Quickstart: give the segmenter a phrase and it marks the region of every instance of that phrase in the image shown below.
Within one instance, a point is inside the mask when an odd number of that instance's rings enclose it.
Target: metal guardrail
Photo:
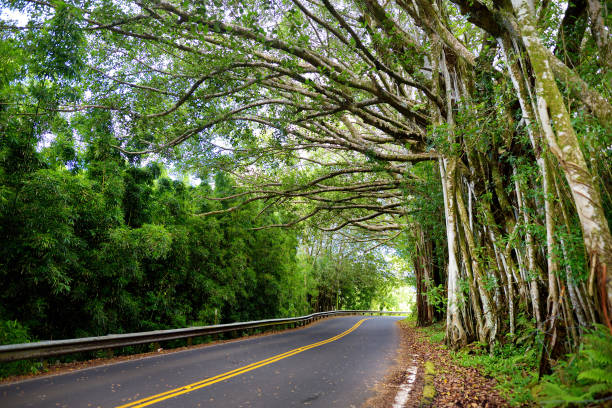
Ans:
[[[0,363],[26,359],[43,358],[88,351],[101,350],[150,343],[158,343],[162,341],[181,339],[188,339],[196,337],[248,329],[290,324],[297,324],[304,325],[328,316],[360,314],[374,314],[405,315],[409,312],[396,312],[361,310],[342,310],[314,313],[309,315],[289,318],[283,318],[205,326],[122,334],[114,334],[103,336],[61,340],[44,341],[0,346]]]

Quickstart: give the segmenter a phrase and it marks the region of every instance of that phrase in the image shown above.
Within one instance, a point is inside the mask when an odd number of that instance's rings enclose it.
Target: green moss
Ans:
[[[433,400],[435,396],[435,389],[433,385],[426,385],[423,389],[423,397],[424,399]]]
[[[434,364],[430,361],[427,361],[425,364],[425,375],[435,375],[436,372]]]

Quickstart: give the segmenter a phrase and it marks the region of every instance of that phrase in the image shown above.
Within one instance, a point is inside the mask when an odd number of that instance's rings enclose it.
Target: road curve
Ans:
[[[373,317],[352,316],[325,319],[314,325],[298,330],[128,361],[0,386],[0,407],[7,408],[27,407],[114,408],[135,408],[246,407],[278,408],[303,406],[310,407],[360,407],[373,393],[372,386],[383,378],[393,361],[399,342],[399,330],[395,322],[402,317]]]

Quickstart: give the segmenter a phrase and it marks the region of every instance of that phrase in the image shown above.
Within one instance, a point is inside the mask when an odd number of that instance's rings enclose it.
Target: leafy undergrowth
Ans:
[[[427,339],[434,344],[438,344],[445,348],[446,346],[443,344],[445,336],[445,323],[442,321],[433,324],[429,326],[418,328],[419,331],[425,334]]]
[[[577,354],[568,356],[568,360],[558,361],[553,374],[545,377],[541,384],[534,388],[534,393],[539,402],[545,407],[570,406],[605,406],[612,407],[612,335],[607,327],[599,325],[585,335],[583,344]]]
[[[598,326],[584,336],[583,343],[577,353],[567,355],[565,359],[558,360],[555,364],[553,373],[545,377],[538,383],[538,348],[533,334],[528,330],[512,338],[508,338],[509,342],[505,344],[496,344],[490,349],[483,343],[475,342],[457,351],[449,351],[454,363],[464,367],[476,368],[485,377],[495,379],[497,389],[510,405],[526,407],[532,406],[555,407],[612,407],[612,335],[607,327]],[[427,327],[416,329],[432,343],[444,348],[445,325],[441,322]]]

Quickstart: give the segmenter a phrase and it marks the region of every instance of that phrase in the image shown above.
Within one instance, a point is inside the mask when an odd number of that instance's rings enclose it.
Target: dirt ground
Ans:
[[[415,364],[418,368],[417,375],[412,387],[407,403],[403,407],[412,408],[419,407],[424,383],[423,374],[425,361],[431,361],[435,364],[436,373],[434,380],[436,394],[432,407],[486,408],[509,407],[508,403],[503,399],[495,388],[496,383],[494,379],[486,378],[473,368],[461,367],[453,363],[448,351],[440,345],[431,343],[424,334],[407,322],[398,322],[401,329],[401,345],[398,351],[397,364],[383,383],[379,384],[376,396],[368,401],[363,406],[369,408],[388,408],[393,407],[393,403],[402,383],[406,382],[408,376],[407,369]]]

